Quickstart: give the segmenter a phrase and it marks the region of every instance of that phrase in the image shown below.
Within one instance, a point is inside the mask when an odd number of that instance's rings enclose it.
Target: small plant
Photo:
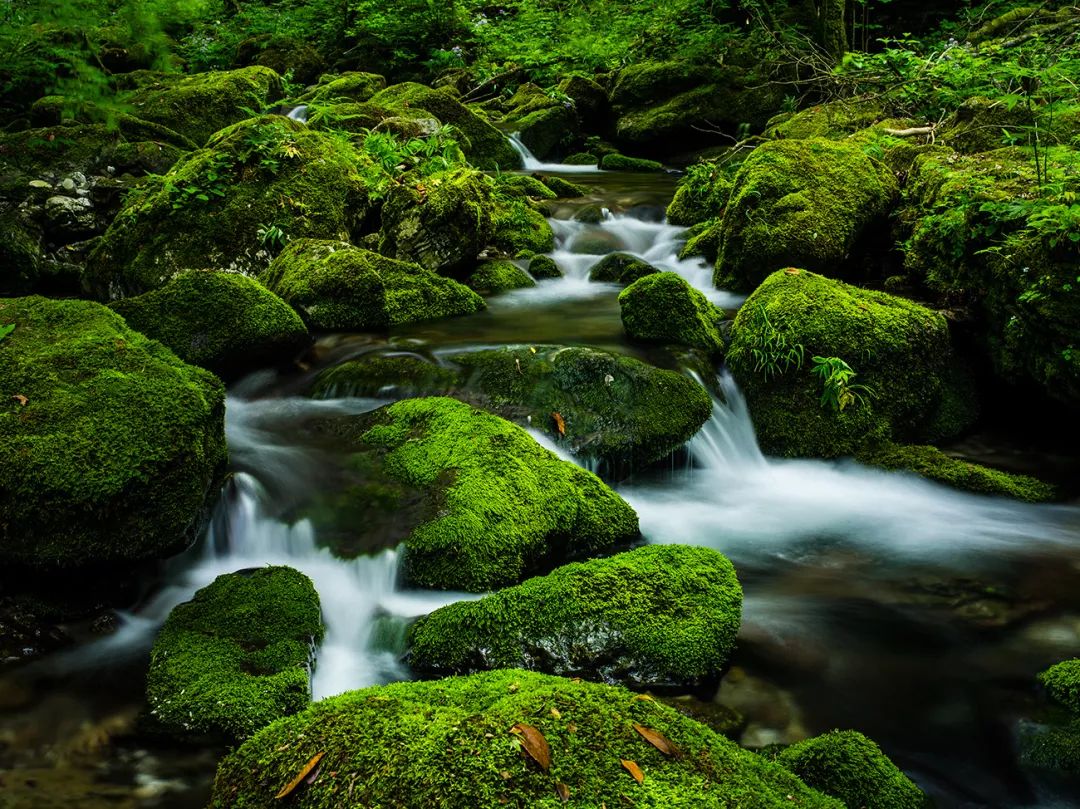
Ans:
[[[7,337],[15,328],[15,324],[7,324],[9,325],[0,326],[0,341]]]
[[[289,238],[285,231],[279,226],[275,224],[268,225],[264,224],[256,231],[261,245],[266,248],[272,251],[277,251],[283,248],[287,242]]]
[[[805,350],[802,344],[789,342],[788,336],[773,325],[764,306],[759,304],[758,310],[761,320],[761,326],[758,332],[757,344],[750,349],[754,362],[754,372],[762,373],[767,381],[772,376],[779,376],[792,368],[801,368],[805,359]]]
[[[852,382],[858,374],[842,359],[837,357],[826,357],[814,356],[812,359],[813,365],[811,373],[821,378],[823,385],[823,391],[820,401],[823,407],[830,407],[836,412],[842,412],[850,405],[864,403],[866,398],[872,398],[873,394],[869,387]]]

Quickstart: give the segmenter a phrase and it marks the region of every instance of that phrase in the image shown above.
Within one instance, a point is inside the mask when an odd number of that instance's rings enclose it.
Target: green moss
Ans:
[[[308,577],[288,567],[268,567],[223,575],[196,593],[192,600],[175,607],[157,635],[152,651],[146,691],[150,714],[166,732],[181,737],[225,739],[231,741],[244,739],[277,719],[301,711],[310,704],[309,666],[313,644],[322,639],[323,630],[318,595]]]
[[[249,740],[220,764],[211,804],[216,809],[252,809],[277,805],[274,796],[317,752],[323,752],[323,772],[339,772],[337,779],[323,775],[298,796],[308,809],[328,809],[345,805],[389,806],[403,803],[447,809],[494,809],[505,804],[550,809],[563,806],[554,783],[566,784],[572,804],[593,807],[622,805],[630,795],[636,805],[688,809],[788,807],[839,809],[839,803],[808,788],[782,768],[748,752],[669,707],[618,688],[512,670],[423,683],[403,683],[357,691],[318,703],[303,714],[280,721]],[[509,731],[519,722],[539,730],[551,747],[551,771],[544,772],[522,754],[520,739]],[[634,723],[656,730],[681,749],[681,756],[666,756],[646,742],[634,728]],[[619,759],[634,760],[645,774],[639,786],[622,767]]]
[[[123,99],[138,117],[167,127],[189,138],[197,144],[204,144],[212,134],[229,125],[248,118],[252,110],[260,112],[281,97],[282,85],[280,77],[271,69],[259,65],[231,71],[201,73],[187,76],[163,76],[158,82],[148,83],[125,95]]]
[[[111,308],[119,313],[131,327],[164,344],[185,361],[225,375],[255,368],[263,364],[290,358],[308,341],[307,329],[294,310],[255,280],[237,274],[194,271],[179,274],[160,289],[115,302]]]
[[[667,220],[673,225],[688,226],[704,221],[721,217],[726,207],[732,186],[732,182],[728,175],[726,166],[718,161],[707,161],[690,167],[685,175],[680,181],[673,198],[666,211]]]
[[[742,591],[730,562],[715,551],[705,548],[666,545],[645,547],[609,558],[566,565],[543,577],[535,578],[477,601],[460,602],[437,610],[412,626],[409,635],[409,663],[414,669],[439,675],[458,674],[497,668],[526,668],[561,675],[643,686],[687,686],[717,680],[733,649],[741,618]]]
[[[634,339],[652,342],[667,342],[701,348],[710,353],[720,353],[724,346],[718,325],[724,314],[676,273],[662,272],[647,275],[634,282],[620,293],[619,300],[622,322],[627,335]]]
[[[1045,725],[1023,726],[1019,739],[1020,757],[1023,764],[1040,769],[1054,770],[1080,774],[1080,720],[1075,719],[1064,723]]]
[[[97,297],[114,299],[159,288],[181,269],[216,269],[258,274],[273,258],[272,248],[259,233],[264,227],[277,226],[291,239],[313,238],[342,239],[358,231],[368,208],[366,187],[357,172],[359,158],[346,141],[279,116],[246,120],[215,135],[207,147],[179,161],[168,173],[133,192],[89,258],[84,283]]]
[[[372,397],[392,391],[402,397],[447,394],[459,385],[459,375],[454,370],[440,366],[411,355],[378,355],[350,361],[329,368],[319,373],[315,380],[311,395],[316,398],[357,397]]]
[[[505,190],[539,200],[554,200],[558,196],[538,176],[521,174],[500,174],[496,179],[499,188]]]
[[[223,385],[208,372],[180,362],[168,349],[127,327],[120,316],[93,302],[26,297],[0,300],[0,325],[16,326],[0,343],[0,373],[6,394],[0,412],[0,513],[0,556],[5,564],[49,569],[160,558],[176,552],[193,540],[225,459]]]
[[[1057,493],[1055,487],[1030,476],[1012,474],[950,457],[933,446],[905,446],[889,444],[860,454],[859,461],[890,470],[907,470],[952,487],[981,494],[1005,496],[1031,502],[1046,502],[1055,499]]]
[[[858,240],[881,224],[898,192],[894,175],[883,165],[867,156],[858,145],[819,139],[767,142],[753,151],[737,172],[723,221],[714,281],[718,287],[749,291],[770,272],[790,265],[835,275],[844,272],[844,262],[856,254]]]
[[[856,731],[834,731],[798,743],[784,750],[776,761],[790,770],[811,787],[838,799],[849,809],[922,809],[930,805],[928,797],[885,756],[874,742]]]
[[[516,255],[524,250],[533,253],[543,253],[553,251],[555,244],[554,233],[543,214],[531,207],[525,199],[502,197],[493,210],[493,226],[492,243],[510,255]]]
[[[567,165],[597,165],[599,162],[599,158],[593,154],[585,152],[570,153],[562,162]]]
[[[585,188],[577,184],[558,177],[542,175],[540,178],[542,183],[552,191],[558,198],[563,199],[582,198],[587,192]]]
[[[564,103],[550,96],[540,87],[531,83],[525,83],[519,87],[515,93],[504,105],[505,110],[502,125],[507,130],[515,131],[522,142],[534,155],[541,159],[549,158],[558,151],[561,145],[574,139],[579,126],[579,117],[572,103]]]
[[[356,71],[339,74],[328,74],[321,77],[316,87],[298,98],[298,102],[310,104],[325,104],[342,101],[359,102],[366,102],[386,88],[386,79],[381,75]]]
[[[240,42],[237,49],[236,63],[240,65],[257,65],[266,67],[283,76],[290,72],[293,82],[308,84],[315,81],[326,67],[326,61],[316,48],[302,38],[286,35],[263,34],[254,36]]]
[[[770,120],[763,136],[772,139],[800,139],[823,138],[833,140],[840,140],[872,125],[886,117],[879,102],[859,99],[839,99],[791,113],[781,114]]]
[[[679,252],[679,258],[684,259],[700,255],[710,262],[715,263],[718,254],[722,230],[722,221],[718,219],[711,219],[689,229],[687,241]]]
[[[41,245],[40,234],[36,234],[30,225],[13,212],[0,213],[0,295],[20,295],[33,290],[38,283],[43,263],[43,251]]]
[[[509,261],[502,260],[484,262],[472,273],[467,282],[469,287],[482,294],[494,294],[520,288],[526,288],[535,286],[535,282],[528,273]]]
[[[746,396],[762,448],[770,454],[809,457],[834,457],[854,454],[889,441],[915,442],[945,438],[943,426],[958,430],[972,422],[976,408],[948,389],[957,384],[947,322],[941,314],[887,293],[864,290],[805,271],[790,269],[771,274],[744,304],[733,323],[726,360]],[[842,358],[857,374],[854,382],[870,389],[861,399],[840,411],[822,402],[823,382],[811,372],[813,356]]]
[[[533,257],[530,261],[528,267],[529,274],[535,279],[539,280],[546,279],[561,278],[563,274],[554,259],[549,256],[543,255],[539,255]]]
[[[611,171],[654,172],[663,170],[663,165],[657,161],[641,158],[630,157],[616,153],[604,155],[599,166],[604,170]]]
[[[1045,688],[1051,699],[1060,704],[1074,714],[1080,716],[1080,658],[1061,662],[1040,673],[1037,678]]]
[[[595,553],[634,539],[638,531],[636,515],[624,501],[592,474],[554,456],[518,426],[454,400],[442,398],[408,399],[381,409],[369,417],[343,422],[343,438],[362,448],[373,448],[383,454],[384,471],[390,478],[425,491],[432,500],[428,518],[405,538],[404,578],[413,586],[482,591],[513,583],[565,556]]]
[[[994,101],[985,97],[975,96],[965,100],[953,115],[952,119],[945,125],[939,139],[943,143],[963,153],[991,151],[1002,148],[1005,131],[1021,131],[1029,129],[1034,125],[1034,114],[1023,103],[1012,106],[1001,100]]]
[[[462,136],[461,147],[471,163],[481,169],[515,169],[521,167],[521,159],[506,137],[471,109],[463,104],[447,91],[437,90],[415,83],[403,83],[390,86],[373,96],[371,102],[378,106],[408,110],[424,110],[444,124],[453,126]]]
[[[615,283],[626,286],[648,275],[659,273],[660,270],[644,261],[626,253],[612,253],[605,256],[590,269],[589,281]]]
[[[410,263],[397,260],[341,242],[310,239],[292,241],[261,277],[267,287],[299,311],[310,327],[323,330],[382,330],[409,323],[471,313],[484,308],[483,300],[461,284]]]

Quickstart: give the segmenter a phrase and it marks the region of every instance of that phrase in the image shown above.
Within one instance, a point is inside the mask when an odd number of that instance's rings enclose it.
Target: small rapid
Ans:
[[[597,164],[577,165],[543,162],[536,158],[520,138],[519,133],[511,133],[508,137],[509,142],[522,159],[524,170],[530,172],[554,172],[566,174],[596,174],[601,171]]]

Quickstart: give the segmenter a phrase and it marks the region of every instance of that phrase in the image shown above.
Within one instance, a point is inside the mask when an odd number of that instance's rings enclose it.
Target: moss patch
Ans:
[[[615,283],[626,286],[648,275],[659,273],[660,270],[644,261],[626,253],[612,253],[605,256],[590,269],[589,281]]]
[[[153,646],[146,692],[151,715],[166,732],[182,737],[242,740],[279,718],[302,711],[310,702],[309,667],[313,644],[321,640],[323,632],[318,595],[308,577],[288,567],[270,567],[223,575],[196,593],[192,600],[174,608],[160,631]]]
[[[670,545],[645,547],[609,558],[562,566],[551,573],[473,602],[462,602],[442,608],[416,623],[410,631],[410,664],[421,671],[441,675],[511,667],[644,687],[697,685],[717,679],[734,646],[741,618],[742,591],[730,562],[711,549]]]
[[[291,307],[255,280],[238,274],[194,271],[179,274],[160,289],[116,302],[110,307],[123,316],[129,326],[166,345],[183,360],[225,375],[255,368],[262,364],[288,359],[308,342],[308,333],[302,321]]]
[[[719,323],[723,316],[722,312],[676,273],[662,272],[644,276],[626,288],[619,296],[620,311],[623,325],[627,335],[636,340],[673,343],[700,348],[714,355],[723,351],[723,340],[719,331]]]
[[[317,752],[323,752],[323,773],[338,772],[337,778],[325,775],[303,789],[300,798],[309,809],[328,809],[352,802],[358,805],[394,805],[407,795],[409,804],[457,809],[492,809],[506,804],[552,809],[563,805],[554,784],[564,783],[574,804],[615,807],[625,802],[619,795],[634,796],[636,805],[709,809],[713,807],[815,807],[839,809],[840,803],[806,787],[795,776],[656,701],[639,699],[624,689],[511,670],[424,683],[403,683],[357,691],[318,703],[303,714],[280,721],[248,741],[220,764],[211,805],[239,809],[275,806],[274,796]],[[523,755],[519,738],[509,731],[517,722],[527,724],[543,734],[551,749],[551,771],[545,773]],[[634,723],[656,730],[680,748],[680,757],[666,756],[646,742],[634,728]],[[636,784],[620,763],[620,759],[636,761],[645,775],[642,784]]]
[[[631,157],[616,153],[604,155],[600,162],[601,169],[609,171],[652,172],[663,171],[663,165],[657,161],[641,158]]]
[[[224,389],[209,372],[182,363],[167,348],[127,327],[119,315],[96,303],[28,298],[0,299],[0,324],[16,326],[0,343],[0,375],[3,403],[0,413],[0,513],[0,555],[6,563],[45,569],[161,558],[181,550],[193,539],[225,458],[223,427]]]
[[[467,283],[470,288],[482,294],[493,294],[521,288],[535,287],[535,282],[528,273],[508,260],[483,262],[470,276]]]
[[[1074,714],[1080,716],[1080,658],[1061,662],[1040,673],[1038,678],[1051,698]]]

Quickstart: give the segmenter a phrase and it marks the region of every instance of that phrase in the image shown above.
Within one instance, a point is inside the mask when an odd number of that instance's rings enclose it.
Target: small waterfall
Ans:
[[[770,557],[840,543],[889,558],[925,559],[970,558],[973,553],[989,551],[1029,551],[1038,546],[1074,543],[1080,523],[1080,509],[1063,506],[1039,506],[955,490],[911,474],[867,467],[854,462],[770,458],[760,452],[746,403],[731,377],[725,373],[719,379],[724,401],[715,401],[712,418],[689,443],[693,467],[677,474],[665,486],[627,487],[619,491],[638,512],[644,534],[652,541],[709,545],[735,558]]]
[[[600,170],[597,165],[574,165],[554,163],[545,163],[536,158],[520,139],[518,133],[512,133],[508,137],[510,143],[517,153],[521,156],[524,170],[531,172],[546,172],[570,174],[579,174],[598,173]]]
[[[304,104],[300,104],[288,112],[287,116],[288,118],[302,123],[307,123],[308,105]]]

